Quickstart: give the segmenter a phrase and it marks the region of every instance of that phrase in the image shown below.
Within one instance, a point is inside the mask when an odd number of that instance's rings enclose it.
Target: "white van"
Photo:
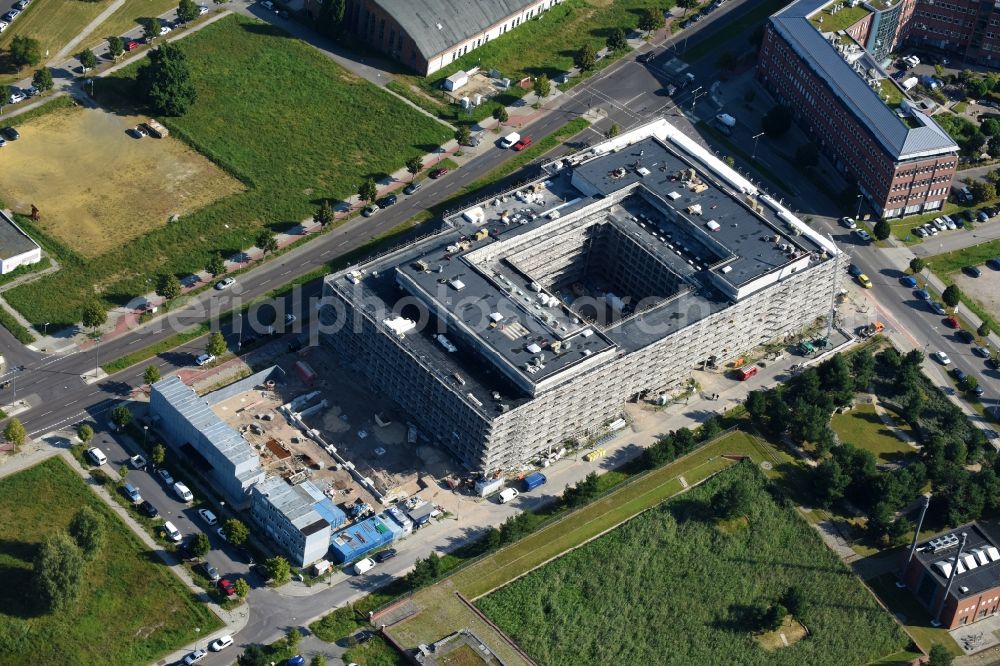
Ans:
[[[376,564],[371,558],[366,558],[355,563],[354,568],[356,574],[361,575],[374,568]]]
[[[506,488],[499,493],[499,502],[502,504],[508,503],[520,495],[516,488]]]
[[[175,493],[182,501],[187,502],[193,501],[193,495],[186,485],[181,482],[174,482],[173,489]]]
[[[166,521],[163,526],[165,532],[169,540],[176,543],[182,541],[182,535],[178,529],[174,526],[172,522]]]
[[[505,148],[510,148],[520,141],[521,137],[518,132],[513,132],[501,139],[500,143],[500,147]]]
[[[99,466],[105,465],[108,461],[107,457],[98,447],[92,447],[87,449],[87,453],[93,463]]]

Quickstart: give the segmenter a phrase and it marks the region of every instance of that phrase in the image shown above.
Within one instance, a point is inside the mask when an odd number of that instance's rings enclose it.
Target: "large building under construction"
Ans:
[[[827,316],[846,260],[834,245],[663,119],[547,165],[541,179],[449,217],[440,233],[326,278],[321,319],[325,338],[343,362],[362,371],[378,391],[394,399],[426,437],[450,449],[469,469],[487,472],[518,467],[570,440],[600,435],[621,414],[625,401],[681,388],[697,366],[720,366],[761,344],[791,334]]]

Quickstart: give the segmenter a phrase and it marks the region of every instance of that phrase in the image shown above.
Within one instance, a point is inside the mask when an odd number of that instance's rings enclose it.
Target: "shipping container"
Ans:
[[[524,491],[526,492],[534,489],[546,483],[547,479],[543,474],[536,472],[526,476],[522,481]]]
[[[375,549],[390,543],[393,539],[393,533],[382,521],[378,516],[374,516],[336,533],[331,537],[331,551],[336,562],[341,563],[354,561]]]
[[[502,489],[505,484],[505,479],[502,477],[492,479],[481,479],[476,481],[474,486],[476,494],[481,497],[486,497]]]

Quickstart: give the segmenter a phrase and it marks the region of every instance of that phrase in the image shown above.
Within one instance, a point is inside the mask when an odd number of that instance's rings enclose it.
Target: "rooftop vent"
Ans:
[[[927,543],[927,547],[931,553],[936,553],[958,545],[959,543],[959,538],[953,534],[946,534],[932,539]]]
[[[458,291],[464,289],[465,287],[464,283],[458,278],[454,278],[448,282],[451,287]]]
[[[526,350],[532,354],[536,354],[541,352],[541,348],[537,343],[532,343],[526,346]]]

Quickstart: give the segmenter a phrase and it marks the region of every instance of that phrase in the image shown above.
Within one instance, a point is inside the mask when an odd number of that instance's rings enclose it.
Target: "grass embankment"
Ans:
[[[57,256],[64,269],[7,292],[8,301],[37,326],[49,321],[52,329],[78,322],[83,304],[97,288],[108,305],[117,306],[149,290],[149,279],[157,273],[169,272],[182,275],[201,270],[216,250],[229,255],[251,246],[262,227],[281,232],[309,216],[322,199],[342,200],[354,194],[362,180],[394,172],[410,157],[426,154],[450,138],[448,129],[362,79],[358,79],[308,45],[265,23],[232,15],[178,43],[188,57],[199,99],[184,117],[161,119],[173,132],[249,187],[247,192],[229,196],[123,246],[89,260],[69,261]],[[135,65],[98,82],[97,97],[100,102],[116,104],[133,99]]]
[[[43,59],[47,52],[52,56],[67,44],[84,28],[106,8],[111,4],[111,0],[98,0],[91,2],[76,0],[34,0],[0,36],[0,84],[9,84],[31,75],[32,67],[19,68],[9,60],[9,47],[15,36],[26,36],[39,40]]]
[[[95,663],[121,666],[153,662],[197,637],[194,627],[200,627],[202,637],[223,625],[180,583],[58,456],[0,481],[0,542],[0,567],[4,572],[4,584],[0,592],[0,651],[4,662],[42,664]],[[82,506],[90,506],[104,518],[106,539],[98,559],[88,564],[78,599],[68,610],[42,615],[32,605],[31,578],[32,559],[43,537],[66,528],[73,514]]]
[[[484,598],[476,604],[540,664],[631,663],[862,664],[903,650],[909,639],[823,541],[790,507],[780,507],[767,491],[764,479],[752,464],[741,464],[716,476],[701,487],[633,519],[620,528],[573,551]],[[810,637],[788,648],[767,651],[754,639],[747,611],[752,604],[776,604],[793,585],[805,593],[806,605],[797,618],[810,630]],[[724,527],[712,517],[711,500],[716,493],[740,480],[753,489],[741,509],[747,520],[739,528]]]
[[[125,0],[125,2],[103,22],[92,31],[83,41],[83,45],[96,46],[105,42],[109,36],[121,36],[137,28],[144,27],[147,20],[158,17],[178,7],[177,0]],[[207,3],[211,9],[213,3]]]
[[[597,51],[604,48],[609,33],[616,28],[623,28],[628,32],[635,29],[642,14],[646,9],[668,10],[675,3],[653,0],[566,0],[462,57],[428,77],[397,75],[389,88],[442,119],[459,124],[473,123],[490,116],[496,105],[508,105],[527,93],[515,87],[484,103],[469,115],[440,91],[443,80],[457,71],[481,67],[486,73],[493,68],[512,81],[545,74],[552,80],[573,68],[573,56],[587,43]],[[598,62],[596,71],[615,61],[628,51],[610,55]],[[583,80],[578,76],[571,84]],[[533,100],[533,92],[526,95]]]

